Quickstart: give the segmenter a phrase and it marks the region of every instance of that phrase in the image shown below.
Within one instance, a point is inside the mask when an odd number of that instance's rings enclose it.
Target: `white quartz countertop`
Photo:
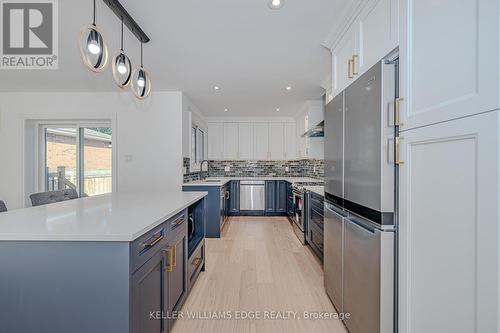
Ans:
[[[273,177],[268,177],[262,176],[264,177],[255,176],[257,177],[209,177],[204,180],[200,181],[195,181],[182,184],[185,186],[223,186],[228,182],[232,180],[251,180],[256,181],[261,180],[265,181],[266,180],[284,180],[293,183],[302,182],[300,183],[315,182],[322,182],[322,180],[318,179],[303,177],[287,177],[285,176],[281,177],[277,176]]]
[[[304,189],[307,191],[312,192],[324,197],[324,186],[304,186]]]
[[[84,198],[41,206],[21,209],[0,213],[0,241],[123,241],[128,242],[134,240],[207,195],[207,192],[160,192],[116,193]]]

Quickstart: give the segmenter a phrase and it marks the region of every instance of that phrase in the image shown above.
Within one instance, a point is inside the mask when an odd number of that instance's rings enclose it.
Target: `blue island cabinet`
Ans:
[[[230,215],[231,196],[230,191],[230,182],[227,182],[221,185],[209,184],[211,185],[203,184],[199,184],[183,185],[183,192],[207,192],[205,214],[206,212],[206,220],[205,237],[210,238],[220,238],[222,230]]]
[[[188,211],[186,208],[131,242],[121,241],[0,241],[0,332],[33,333],[82,333],[95,332],[118,333],[167,333],[175,322],[171,314],[180,309],[188,294]]]

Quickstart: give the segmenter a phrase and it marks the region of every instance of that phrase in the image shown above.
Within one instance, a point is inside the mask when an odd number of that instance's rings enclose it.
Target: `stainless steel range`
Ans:
[[[292,184],[293,200],[294,210],[294,214],[292,220],[292,226],[294,231],[300,242],[304,245],[306,244],[307,224],[304,203],[305,205],[305,186],[319,186],[324,184],[321,182],[298,182]]]

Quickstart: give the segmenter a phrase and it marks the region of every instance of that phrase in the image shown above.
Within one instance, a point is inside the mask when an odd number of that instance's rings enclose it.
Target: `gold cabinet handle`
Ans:
[[[158,231],[158,232],[154,234],[151,238],[146,241],[142,243],[141,242],[141,247],[143,250],[148,249],[152,247],[158,243],[163,239],[163,235],[162,231]]]
[[[356,61],[358,57],[358,55],[356,54],[352,56],[352,73],[353,75],[357,75],[359,74],[357,70],[356,69]]]
[[[351,79],[354,77],[351,72],[351,69],[353,65],[353,59],[349,59],[348,62],[348,78]]]
[[[173,248],[173,255],[172,253],[173,259],[173,267],[176,267],[176,245],[174,245]]]
[[[167,257],[168,265],[165,265],[164,270],[166,272],[172,272],[174,266],[173,263],[175,256],[173,255],[173,251],[171,251],[175,248],[171,246],[166,247],[168,248],[162,250],[165,255],[166,253]]]
[[[402,137],[396,137],[395,140],[395,163],[396,165],[400,165],[404,164],[404,161],[401,161],[400,158],[400,140],[404,138]]]
[[[396,98],[395,103],[395,126],[403,126],[403,124],[400,120],[401,102],[402,100],[403,102],[404,98]]]

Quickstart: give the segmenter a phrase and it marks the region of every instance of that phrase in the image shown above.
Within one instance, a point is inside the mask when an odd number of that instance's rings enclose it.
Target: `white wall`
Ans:
[[[151,190],[180,190],[182,185],[182,147],[180,143],[182,139],[182,92],[154,92],[147,100],[139,101],[129,93],[114,92],[106,93],[72,92],[59,92],[31,93],[0,93],[0,199],[5,200],[9,208],[18,208],[23,206],[27,195],[25,188],[30,188],[25,183],[33,180],[26,176],[26,169],[32,166],[33,161],[25,153],[25,140],[34,137],[28,128],[29,120],[44,119],[58,119],[67,120],[110,119],[114,125],[113,141],[116,165],[114,179],[118,191]],[[133,157],[131,161],[125,161],[125,156]]]

